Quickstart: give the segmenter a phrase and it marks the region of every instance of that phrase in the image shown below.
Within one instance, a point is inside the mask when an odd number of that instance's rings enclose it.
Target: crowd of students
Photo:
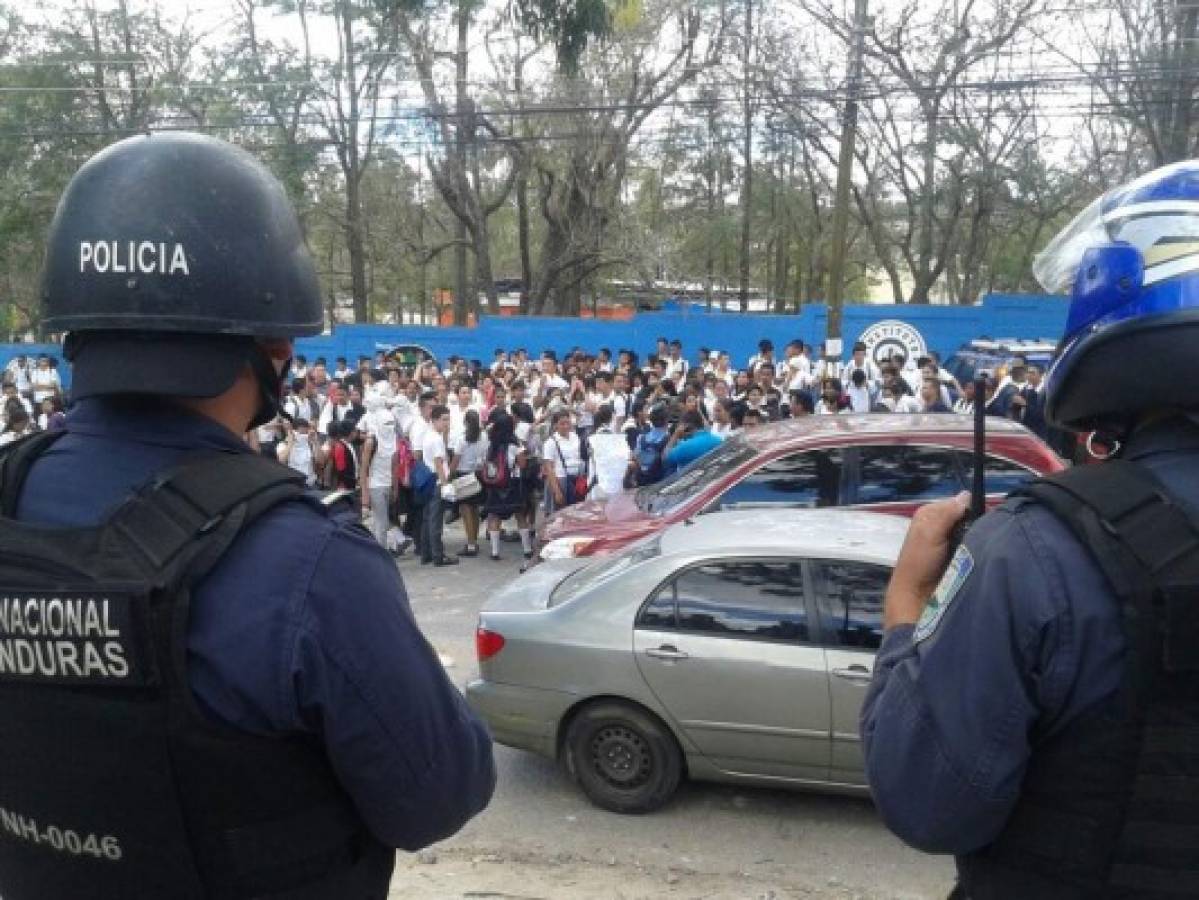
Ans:
[[[757,354],[737,366],[726,352],[702,348],[688,361],[680,341],[661,338],[645,357],[632,350],[530,354],[525,350],[498,349],[488,363],[452,357],[441,366],[431,361],[407,367],[381,352],[355,361],[295,358],[280,416],[246,436],[253,447],[303,473],[313,487],[353,492],[375,537],[398,554],[414,546],[425,563],[444,567],[478,555],[483,537],[489,558],[501,559],[503,540],[519,541],[525,561],[533,557],[536,515],[655,482],[694,460],[731,435],[782,419],[850,413],[968,413],[974,408],[973,384],[959,385],[933,355],[913,361],[897,355],[880,365],[868,357],[864,344],[855,345],[848,360],[829,362],[798,340],[787,343],[778,357],[771,340],[760,341]],[[2,443],[38,427],[61,427],[62,391],[51,359],[17,357],[5,369]],[[1044,436],[1039,369],[1017,362],[989,378],[986,400],[988,413],[1016,418]],[[466,544],[453,554],[444,547],[443,528],[446,517],[462,519]]]

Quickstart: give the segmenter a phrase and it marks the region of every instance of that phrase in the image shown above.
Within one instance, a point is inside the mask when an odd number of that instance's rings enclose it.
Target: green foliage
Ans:
[[[607,0],[517,0],[520,23],[535,40],[548,39],[554,44],[559,65],[566,73],[577,73],[581,58],[590,41],[607,37],[611,33],[613,21],[612,3]]]

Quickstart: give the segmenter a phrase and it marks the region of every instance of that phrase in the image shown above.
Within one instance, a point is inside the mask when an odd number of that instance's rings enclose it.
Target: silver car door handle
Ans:
[[[676,647],[669,645],[664,645],[657,648],[651,648],[646,650],[646,654],[652,658],[675,661],[676,660],[684,660],[689,658],[689,654],[679,651]]]
[[[871,679],[871,672],[864,666],[855,664],[845,668],[835,668],[831,670],[831,674],[837,677],[856,683],[868,683]]]

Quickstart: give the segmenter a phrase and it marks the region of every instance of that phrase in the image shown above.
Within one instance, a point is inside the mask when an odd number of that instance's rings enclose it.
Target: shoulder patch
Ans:
[[[974,560],[968,548],[962,544],[957,550],[951,560],[941,580],[925,608],[915,628],[914,641],[918,643],[927,639],[935,632],[948,608],[970,575],[974,567]]]

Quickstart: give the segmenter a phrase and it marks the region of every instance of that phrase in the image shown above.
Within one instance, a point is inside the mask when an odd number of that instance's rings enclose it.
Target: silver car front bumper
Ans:
[[[486,721],[494,740],[501,744],[556,759],[558,728],[563,717],[579,698],[571,693],[490,682],[482,679],[474,679],[467,684],[465,694],[468,704]]]

